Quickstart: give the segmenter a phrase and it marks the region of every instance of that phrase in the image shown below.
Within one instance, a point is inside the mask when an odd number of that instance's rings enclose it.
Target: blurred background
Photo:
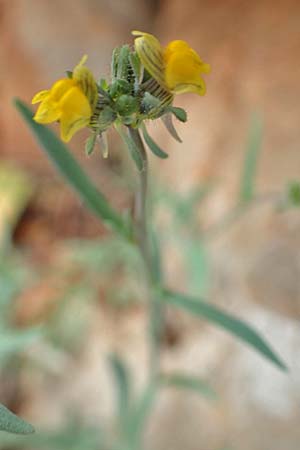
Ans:
[[[196,395],[170,390],[162,393],[147,426],[144,447],[157,450],[259,450],[299,450],[300,380],[300,214],[296,207],[278,210],[271,201],[262,201],[233,221],[227,214],[236,203],[249,132],[257,117],[263,121],[262,145],[257,167],[256,190],[268,198],[283,192],[290,181],[299,179],[300,161],[300,64],[300,3],[296,0],[209,0],[0,0],[0,95],[0,239],[2,243],[0,266],[0,401],[48,433],[36,449],[99,449],[90,429],[97,435],[98,425],[111,427],[114,393],[106,357],[112,351],[120,352],[130,367],[138,389],[143,383],[146,368],[144,291],[136,275],[136,258],[106,231],[84,207],[54,171],[14,109],[12,99],[17,96],[28,102],[36,92],[48,87],[76,64],[85,53],[89,54],[88,65],[98,77],[109,77],[111,52],[115,46],[132,42],[131,29],[152,32],[165,44],[174,39],[185,39],[213,68],[207,78],[207,95],[202,98],[188,94],[176,97],[176,104],[187,109],[189,121],[177,127],[184,144],[175,144],[160,125],[150,125],[151,134],[170,155],[167,161],[151,159],[154,221],[160,230],[166,278],[169,286],[206,298],[245,319],[260,330],[291,368],[288,374],[281,373],[255,353],[214,327],[180,315],[172,315],[162,354],[164,367],[187,370],[208,380],[219,396],[214,403]],[[70,143],[75,155],[117,208],[124,210],[132,207],[133,197],[130,187],[130,167],[124,180],[124,153],[117,137],[112,134],[110,156],[106,161],[96,152],[86,159],[83,149],[87,133],[83,131]],[[0,442],[0,449],[16,448],[13,442]],[[75,428],[78,433],[75,444],[69,439]]]

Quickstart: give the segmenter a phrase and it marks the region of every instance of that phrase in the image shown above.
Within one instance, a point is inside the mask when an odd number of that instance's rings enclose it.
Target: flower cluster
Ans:
[[[77,131],[88,126],[92,131],[89,154],[92,150],[96,137],[102,135],[113,123],[117,128],[122,125],[145,130],[144,121],[150,119],[162,118],[173,136],[179,138],[170,120],[164,120],[173,113],[179,120],[186,121],[186,114],[184,110],[172,106],[174,95],[182,93],[191,92],[201,95],[205,94],[206,88],[202,75],[210,72],[210,66],[202,61],[199,56],[185,41],[177,40],[170,42],[166,47],[162,47],[156,37],[147,33],[134,31],[135,40],[134,49],[127,45],[115,49],[112,56],[111,79],[109,83],[103,79],[97,84],[91,72],[85,65],[87,57],[85,55],[72,72],[68,72],[68,77],[56,81],[50,89],[39,92],[32,99],[33,104],[40,103],[33,120],[39,123],[46,124],[57,121],[60,123],[62,141],[68,142]]]

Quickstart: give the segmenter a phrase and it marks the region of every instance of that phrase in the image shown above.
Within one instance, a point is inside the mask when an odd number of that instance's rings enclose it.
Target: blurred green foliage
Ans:
[[[118,233],[118,237],[110,236],[100,240],[73,240],[64,243],[66,252],[60,267],[51,268],[60,277],[72,280],[59,294],[54,308],[44,321],[42,328],[34,326],[18,329],[12,323],[13,312],[12,303],[18,292],[24,288],[24,274],[16,269],[23,265],[17,262],[19,257],[12,260],[5,258],[5,264],[0,266],[0,281],[6,294],[1,297],[0,347],[1,363],[15,357],[36,340],[43,339],[50,345],[71,353],[85,344],[85,333],[91,318],[85,306],[93,302],[97,305],[100,289],[104,292],[106,304],[114,308],[123,308],[141,303],[147,296],[147,276],[140,253],[133,240],[131,219],[121,215],[113,209],[87,176],[67,149],[50,130],[33,122],[30,110],[18,100],[17,107],[37,137],[47,154],[68,182],[95,214]],[[215,183],[204,185],[184,194],[180,194],[167,188],[154,188],[151,207],[155,220],[150,226],[155,264],[161,285],[154,287],[155,301],[162,306],[166,305],[212,322],[246,343],[278,367],[284,370],[286,366],[261,336],[249,325],[214,305],[201,299],[210,294],[210,265],[207,239],[215,233],[223,231],[257,201],[256,182],[257,165],[262,141],[262,122],[256,115],[251,123],[239,190],[234,208],[209,228],[205,229],[201,221],[201,207],[216,187]],[[98,427],[84,422],[80,411],[74,411],[73,417],[58,429],[50,430],[40,430],[34,435],[24,439],[6,434],[0,442],[0,450],[16,448],[49,450],[142,450],[144,430],[158,395],[162,389],[174,388],[194,392],[210,399],[216,399],[216,393],[207,381],[184,372],[166,373],[159,370],[157,378],[153,379],[138,393],[133,389],[135,373],[131,373],[121,355],[113,354],[108,357],[108,368],[111,372],[116,396],[115,413],[111,424]],[[161,256],[168,245],[175,246],[180,256],[188,293],[182,294],[166,289],[163,284],[163,266]],[[289,185],[286,203],[298,206],[300,197],[299,183]],[[162,157],[166,156],[144,129],[144,138],[152,151]],[[138,167],[142,165],[138,152],[126,135],[125,139]],[[154,226],[161,208],[168,219],[160,225]],[[275,206],[283,199],[281,195],[275,198]]]

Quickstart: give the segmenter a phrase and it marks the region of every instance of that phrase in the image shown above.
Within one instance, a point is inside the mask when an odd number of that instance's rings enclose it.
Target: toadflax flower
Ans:
[[[74,69],[69,78],[60,79],[54,83],[50,90],[44,90],[37,93],[32,100],[32,104],[40,103],[33,120],[39,123],[46,124],[56,121],[60,122],[62,140],[68,142],[77,131],[89,125],[92,116],[96,107],[98,96],[98,88],[93,76],[89,69],[84,66],[88,56],[85,55],[80,62]]]
[[[133,31],[132,34],[136,36],[135,43],[135,49],[143,65],[147,71],[157,82],[161,86],[168,92],[174,94],[178,94],[188,92],[193,92],[203,96],[206,91],[205,82],[201,75],[210,72],[210,65],[203,62],[195,51],[183,40],[175,40],[170,42],[166,47],[162,47],[160,43],[156,37],[150,34],[138,31]]]

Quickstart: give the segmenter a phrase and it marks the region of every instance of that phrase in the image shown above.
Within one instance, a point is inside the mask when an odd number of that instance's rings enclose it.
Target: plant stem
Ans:
[[[159,283],[153,253],[148,226],[147,214],[148,180],[148,160],[145,148],[138,130],[129,127],[128,131],[131,138],[134,142],[139,150],[143,161],[143,170],[139,172],[139,185],[136,192],[134,210],[134,221],[136,241],[141,253],[145,266],[148,281],[149,291],[149,326],[150,348],[149,363],[150,369],[149,374],[150,382],[154,382],[157,377],[159,368],[159,353],[161,329],[162,317],[162,308],[156,288]]]

